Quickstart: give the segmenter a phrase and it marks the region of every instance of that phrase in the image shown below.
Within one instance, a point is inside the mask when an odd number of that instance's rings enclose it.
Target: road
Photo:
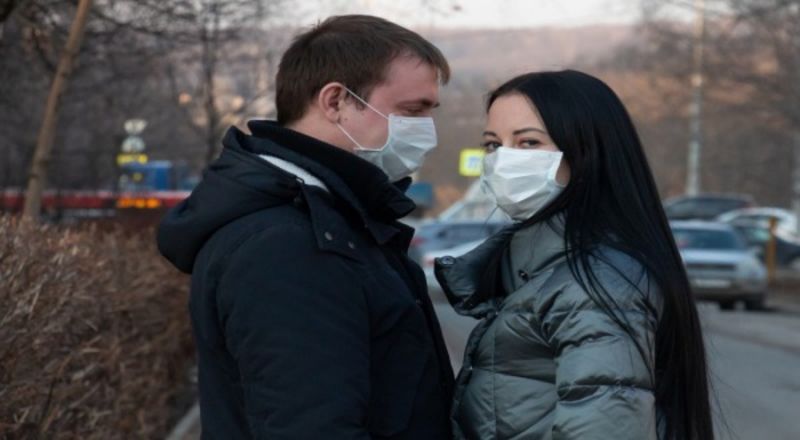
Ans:
[[[707,348],[710,359],[713,384],[723,418],[717,418],[717,429],[722,439],[751,439],[794,440],[800,439],[800,314],[725,312],[712,309],[704,311],[703,316],[708,341]]]
[[[700,311],[707,342],[713,386],[717,402],[715,406],[718,440],[800,440],[800,311],[747,312],[743,311],[722,312],[714,305],[701,304]],[[459,368],[468,334],[477,321],[458,316],[446,302],[440,292],[432,290],[435,307],[439,317],[454,367]]]

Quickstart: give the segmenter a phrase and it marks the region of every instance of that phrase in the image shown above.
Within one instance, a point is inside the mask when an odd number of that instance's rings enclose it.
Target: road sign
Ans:
[[[460,154],[459,167],[459,174],[466,177],[480,177],[482,170],[483,159],[485,155],[485,150],[478,148],[468,148],[462,150]]]
[[[122,166],[128,164],[134,163],[143,164],[147,164],[149,159],[146,154],[123,154],[117,154],[117,162],[118,166]]]
[[[130,119],[125,121],[124,128],[128,135],[123,141],[121,147],[121,152],[120,157],[125,156],[142,156],[146,147],[144,140],[139,136],[148,124],[144,119]],[[142,161],[137,158],[129,161],[136,161],[142,163],[147,163]],[[121,161],[118,157],[118,163]]]
[[[145,149],[145,144],[144,140],[140,137],[136,135],[130,135],[124,139],[122,144],[121,149],[123,153],[142,153]]]
[[[140,119],[131,119],[125,121],[124,126],[125,130],[129,135],[134,136],[138,135],[146,128],[147,124],[146,120]]]

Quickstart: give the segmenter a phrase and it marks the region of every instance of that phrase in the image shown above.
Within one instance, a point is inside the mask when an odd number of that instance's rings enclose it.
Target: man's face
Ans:
[[[401,56],[392,61],[387,72],[385,81],[374,87],[368,97],[362,97],[372,106],[386,116],[390,114],[415,117],[431,116],[432,110],[439,105],[438,99],[439,81],[436,69],[418,58],[409,56]],[[388,120],[370,108],[361,104],[352,96],[342,102],[339,124],[364,148],[380,148],[386,143],[388,132]],[[345,137],[343,146],[351,151],[358,146]]]

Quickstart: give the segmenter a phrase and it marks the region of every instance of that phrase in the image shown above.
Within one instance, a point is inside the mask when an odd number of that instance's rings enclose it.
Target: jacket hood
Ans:
[[[194,190],[189,197],[167,213],[160,225],[157,235],[158,250],[181,271],[187,273],[191,272],[196,257],[202,247],[214,232],[232,221],[263,209],[291,201],[299,191],[299,182],[290,174],[253,155],[240,145],[237,138],[226,139],[226,146],[219,158],[212,163],[204,172],[202,181]]]

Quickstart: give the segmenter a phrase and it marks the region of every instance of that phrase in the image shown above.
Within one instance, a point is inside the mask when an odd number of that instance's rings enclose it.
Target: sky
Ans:
[[[377,15],[410,27],[465,28],[522,28],[548,26],[569,27],[591,24],[628,23],[636,21],[640,16],[640,0],[422,0],[313,0],[305,2],[305,10],[300,14],[303,25],[312,24],[332,14],[361,13]]]

